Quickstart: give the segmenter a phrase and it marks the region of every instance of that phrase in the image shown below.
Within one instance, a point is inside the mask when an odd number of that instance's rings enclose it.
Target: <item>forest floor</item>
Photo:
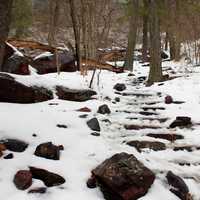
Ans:
[[[76,102],[60,100],[55,97],[53,100],[40,103],[30,104],[22,104],[0,103],[0,139],[8,138],[17,139],[25,141],[29,144],[28,148],[22,153],[14,153],[14,159],[6,159],[0,158],[0,197],[4,200],[59,200],[63,199],[72,200],[103,200],[104,198],[101,192],[98,188],[94,189],[87,188],[86,183],[90,175],[92,169],[114,154],[120,152],[126,152],[134,155],[156,174],[156,178],[152,186],[146,195],[139,200],[179,200],[170,190],[165,177],[167,171],[171,170],[176,174],[182,177],[188,186],[194,200],[200,200],[200,151],[196,147],[200,147],[200,119],[199,115],[200,107],[200,67],[194,67],[190,66],[184,67],[184,63],[163,62],[163,71],[167,71],[177,78],[162,83],[164,84],[157,83],[150,87],[146,87],[143,81],[143,77],[147,75],[149,68],[135,62],[133,76],[128,76],[129,73],[116,74],[112,72],[102,71],[99,75],[99,84],[97,84],[97,76],[93,84],[93,89],[98,93],[95,99],[83,102]],[[18,190],[13,183],[13,177],[18,170],[28,169],[29,166],[42,168],[58,174],[64,177],[66,181],[63,185],[48,188],[46,194],[30,194],[25,191]],[[13,75],[19,81],[27,85],[37,85],[51,88],[55,85],[58,84],[71,88],[88,88],[89,83],[92,73],[91,71],[86,77],[82,77],[78,72],[73,73],[62,73],[58,76],[57,74],[38,75],[34,73],[30,76],[25,76]],[[61,154],[60,160],[50,160],[35,156],[34,152],[37,146],[45,142],[51,142],[57,145],[64,145],[64,150]],[[128,142],[133,140],[146,141],[157,141],[166,144],[166,150],[156,151],[148,149],[143,149],[140,153],[133,147],[126,144]],[[193,126],[185,128],[169,128],[169,125],[174,121],[177,116],[186,116],[191,117]],[[100,136],[91,135],[92,132],[85,122],[94,117],[98,119],[101,127]],[[171,141],[150,137],[146,135],[151,133],[154,134],[158,133],[163,134],[175,134],[183,136],[183,139]],[[103,104],[107,104],[112,113],[104,115],[97,113],[97,108]],[[126,90],[117,93],[112,87],[117,83],[124,83],[126,86]],[[170,94],[175,101],[182,101],[178,103],[165,104],[165,97]],[[190,146],[194,147],[191,151],[184,150],[174,151],[174,147],[180,146]],[[44,186],[42,182],[34,179],[33,184],[31,188]],[[76,110],[83,107],[87,107],[92,110],[88,113],[83,113]],[[125,127],[132,124],[132,130],[127,130]],[[66,125],[67,128],[57,127],[58,124]],[[79,115],[87,114],[86,118],[80,118]],[[3,154],[7,155],[10,151],[6,150]],[[36,133],[36,137],[32,136]]]

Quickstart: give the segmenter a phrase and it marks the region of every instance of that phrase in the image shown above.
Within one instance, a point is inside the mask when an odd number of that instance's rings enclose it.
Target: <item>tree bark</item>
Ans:
[[[132,13],[129,20],[129,25],[128,42],[128,46],[127,48],[125,61],[124,65],[125,69],[132,71],[133,71],[134,49],[135,49],[137,33],[138,25],[138,15],[139,1],[137,0],[131,0],[130,2],[130,6]]]
[[[158,82],[162,80],[163,78],[162,74],[161,55],[161,46],[160,27],[159,10],[159,5],[158,7],[159,0],[150,0],[149,3],[149,21],[150,39],[150,70],[147,85],[151,85],[155,82]]]
[[[5,49],[5,42],[8,36],[9,32],[9,27],[11,19],[11,13],[13,0],[1,0],[0,3],[0,71],[2,71],[2,67],[4,59]]]
[[[57,30],[57,28],[59,17],[60,3],[62,3],[58,0],[50,0],[49,4],[50,14],[49,32],[48,35],[48,43],[51,47],[52,46],[55,44],[55,38]]]
[[[77,66],[77,70],[80,70],[80,62],[81,58],[80,45],[80,32],[77,16],[77,12],[75,4],[75,0],[69,0],[70,6],[70,13],[71,15],[73,28],[75,40],[75,44],[76,56]]]
[[[148,2],[147,0],[143,0],[144,7],[143,22],[143,35],[142,50],[142,60],[143,62],[147,62],[148,60],[148,56],[147,58],[148,52],[148,16],[149,18],[148,13]]]

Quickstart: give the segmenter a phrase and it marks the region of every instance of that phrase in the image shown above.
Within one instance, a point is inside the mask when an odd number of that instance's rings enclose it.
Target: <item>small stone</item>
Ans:
[[[166,104],[170,104],[173,103],[173,98],[169,95],[165,97],[165,102]]]
[[[87,184],[86,182],[88,188],[92,189],[97,187],[96,181],[97,180],[93,177],[92,177],[87,180]]]
[[[126,89],[126,85],[122,83],[117,83],[113,88],[118,91],[122,91]]]
[[[87,118],[88,114],[82,114],[84,115],[79,115],[79,118]]]
[[[26,170],[21,170],[19,171],[15,174],[14,179],[13,181],[16,187],[21,190],[25,190],[31,186],[32,184],[32,175],[30,171]]]
[[[33,133],[35,134],[32,134],[33,137],[37,137],[37,134]]]
[[[64,146],[63,145],[59,145],[58,147],[60,151],[63,151],[64,150]]]
[[[100,133],[96,132],[92,132],[91,135],[94,136],[100,136]]]
[[[53,142],[46,142],[48,143],[43,143],[37,146],[37,147],[34,154],[37,156],[42,157],[48,159],[59,160],[60,158],[60,151],[59,147],[53,144],[51,143]]]
[[[84,107],[79,109],[76,111],[83,112],[91,112],[91,109],[87,107]]]
[[[57,124],[56,126],[59,128],[67,128],[67,126],[63,124]]]
[[[4,156],[4,159],[12,159],[14,157],[12,153],[7,154],[9,155]]]
[[[175,117],[177,118],[171,123],[169,127],[171,128],[180,127],[187,127],[192,125],[191,118],[189,117],[181,116],[177,116],[179,117]]]
[[[119,97],[115,97],[115,101],[118,102],[120,102],[120,98]]]
[[[88,121],[87,122],[88,127],[91,129],[91,130],[100,132],[101,131],[99,123],[97,119],[98,118],[93,118]]]
[[[109,108],[106,104],[102,104],[104,105],[99,106],[97,113],[104,114],[110,114],[111,112]]]
[[[46,187],[37,187],[39,188],[34,188],[28,191],[28,193],[37,193],[42,194],[46,193],[47,189]]]

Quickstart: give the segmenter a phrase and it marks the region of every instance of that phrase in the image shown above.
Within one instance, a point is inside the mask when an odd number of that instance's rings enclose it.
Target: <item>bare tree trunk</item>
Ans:
[[[152,85],[154,82],[158,82],[162,80],[163,78],[162,74],[161,57],[161,46],[160,27],[159,12],[159,8],[158,6],[159,0],[150,0],[149,3],[149,11],[150,9],[149,16],[150,14],[149,18],[150,40],[150,70],[147,85]]]
[[[129,20],[129,26],[128,41],[128,45],[126,55],[125,61],[124,65],[126,69],[132,71],[133,69],[133,63],[134,57],[133,59],[134,53],[134,51],[136,43],[137,32],[138,24],[137,26],[138,20],[138,15],[139,1],[137,0],[132,0],[130,1],[130,5],[132,12],[132,13]]]
[[[5,42],[8,36],[9,32],[9,28],[11,17],[11,12],[13,0],[1,0],[0,3],[0,71],[2,71],[2,65],[4,60],[5,48]]]
[[[60,0],[50,0],[49,4],[50,14],[50,21],[49,28],[48,39],[48,43],[51,47],[52,46],[55,44],[55,38],[57,30],[58,22],[59,18],[60,2],[61,4]]]
[[[142,45],[143,43],[142,48],[142,60],[143,62],[147,62],[148,60],[147,56],[148,54],[148,16],[149,18],[148,13],[148,2],[147,0],[143,0],[144,7],[143,22],[143,41]]]
[[[73,30],[74,30],[75,44],[76,56],[77,66],[77,70],[80,70],[80,62],[81,58],[80,43],[80,32],[78,20],[77,15],[77,10],[75,4],[75,0],[69,0],[70,6],[70,12],[72,20]]]

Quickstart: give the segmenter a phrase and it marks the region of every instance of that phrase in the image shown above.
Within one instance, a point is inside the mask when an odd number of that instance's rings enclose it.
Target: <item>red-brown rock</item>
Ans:
[[[79,109],[76,111],[83,112],[91,112],[91,109],[87,107],[84,107]]]
[[[26,170],[21,170],[19,171],[15,174],[14,179],[13,181],[16,187],[21,190],[24,190],[28,188],[32,185],[32,175],[30,171]]]
[[[173,103],[173,98],[169,95],[165,97],[165,102],[166,104],[170,104]]]
[[[119,153],[106,160],[96,168],[92,172],[93,175],[101,189],[104,195],[105,199],[110,200],[135,200],[145,195],[148,191],[148,190],[154,182],[155,176],[153,172],[136,159],[133,155],[125,153]]]

